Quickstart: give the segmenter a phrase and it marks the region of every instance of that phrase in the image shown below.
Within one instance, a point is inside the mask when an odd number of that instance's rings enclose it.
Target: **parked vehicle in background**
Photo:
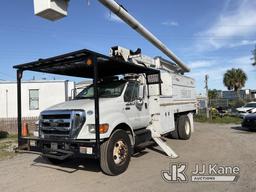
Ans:
[[[247,128],[251,131],[255,131],[256,129],[256,114],[249,114],[245,116],[244,117],[242,124],[242,127]]]
[[[250,102],[245,105],[241,107],[236,109],[238,116],[242,118],[247,115],[252,113],[256,113],[256,102]]]

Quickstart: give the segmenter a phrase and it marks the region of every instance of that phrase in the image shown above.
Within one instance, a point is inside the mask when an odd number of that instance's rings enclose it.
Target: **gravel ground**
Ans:
[[[186,141],[167,139],[168,144],[181,156],[177,159],[170,159],[161,153],[160,148],[147,149],[143,152],[132,158],[128,170],[122,175],[113,177],[105,175],[101,172],[97,162],[90,160],[76,160],[56,166],[52,165],[48,162],[37,155],[25,154],[20,154],[11,159],[0,161],[0,188],[1,192],[21,191],[32,192],[59,191],[61,192],[70,191],[74,192],[79,191],[143,191],[230,191],[256,191],[256,152],[255,143],[256,133],[245,130],[237,126],[227,125],[206,124],[196,123],[194,132],[190,140]],[[169,170],[169,163],[184,162],[188,165],[187,175],[190,179],[192,169],[194,169],[195,164],[211,164],[239,166],[240,170],[238,182],[191,182],[191,180],[185,183],[167,183],[161,177],[161,170]]]

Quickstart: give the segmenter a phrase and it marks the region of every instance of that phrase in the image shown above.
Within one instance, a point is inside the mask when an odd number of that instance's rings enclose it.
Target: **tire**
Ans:
[[[170,132],[169,136],[171,137],[169,138],[175,139],[179,139],[178,130],[178,119],[180,118],[176,119],[175,120],[175,130]]]
[[[178,127],[177,125],[178,131],[179,139],[186,140],[188,140],[191,136],[191,124],[187,115],[183,115],[179,117],[178,120]]]
[[[256,132],[256,128],[249,127],[249,131],[252,132]]]
[[[127,133],[123,130],[116,130],[111,136],[108,140],[101,144],[101,145],[100,165],[102,170],[105,174],[115,176],[113,175],[118,175],[124,172],[125,172],[128,167],[130,161],[131,155],[131,144],[130,139]]]

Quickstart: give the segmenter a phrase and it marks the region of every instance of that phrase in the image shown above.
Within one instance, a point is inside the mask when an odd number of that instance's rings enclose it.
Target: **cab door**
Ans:
[[[124,112],[130,123],[133,128],[133,129],[137,129],[145,127],[147,127],[149,123],[150,119],[147,100],[145,98],[145,94],[140,91],[144,91],[144,89],[140,87],[139,83],[137,82],[129,82],[126,88],[126,90],[124,94],[124,102],[125,104],[124,108]]]

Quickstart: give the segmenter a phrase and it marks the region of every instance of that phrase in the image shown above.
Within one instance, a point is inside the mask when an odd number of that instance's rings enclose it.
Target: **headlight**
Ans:
[[[95,125],[93,124],[88,124],[88,129],[90,133],[95,133]]]
[[[73,118],[72,131],[72,135],[76,134],[82,127],[84,124],[86,119],[85,118],[85,112],[83,111],[73,111],[73,116],[72,114]]]
[[[109,128],[109,124],[100,124],[99,127],[99,133],[102,134],[106,133],[107,132]],[[88,129],[90,133],[95,133],[95,124],[88,124]]]
[[[73,118],[73,129],[77,130],[78,129],[82,128],[83,125],[85,121],[85,112],[83,111],[74,111]]]

